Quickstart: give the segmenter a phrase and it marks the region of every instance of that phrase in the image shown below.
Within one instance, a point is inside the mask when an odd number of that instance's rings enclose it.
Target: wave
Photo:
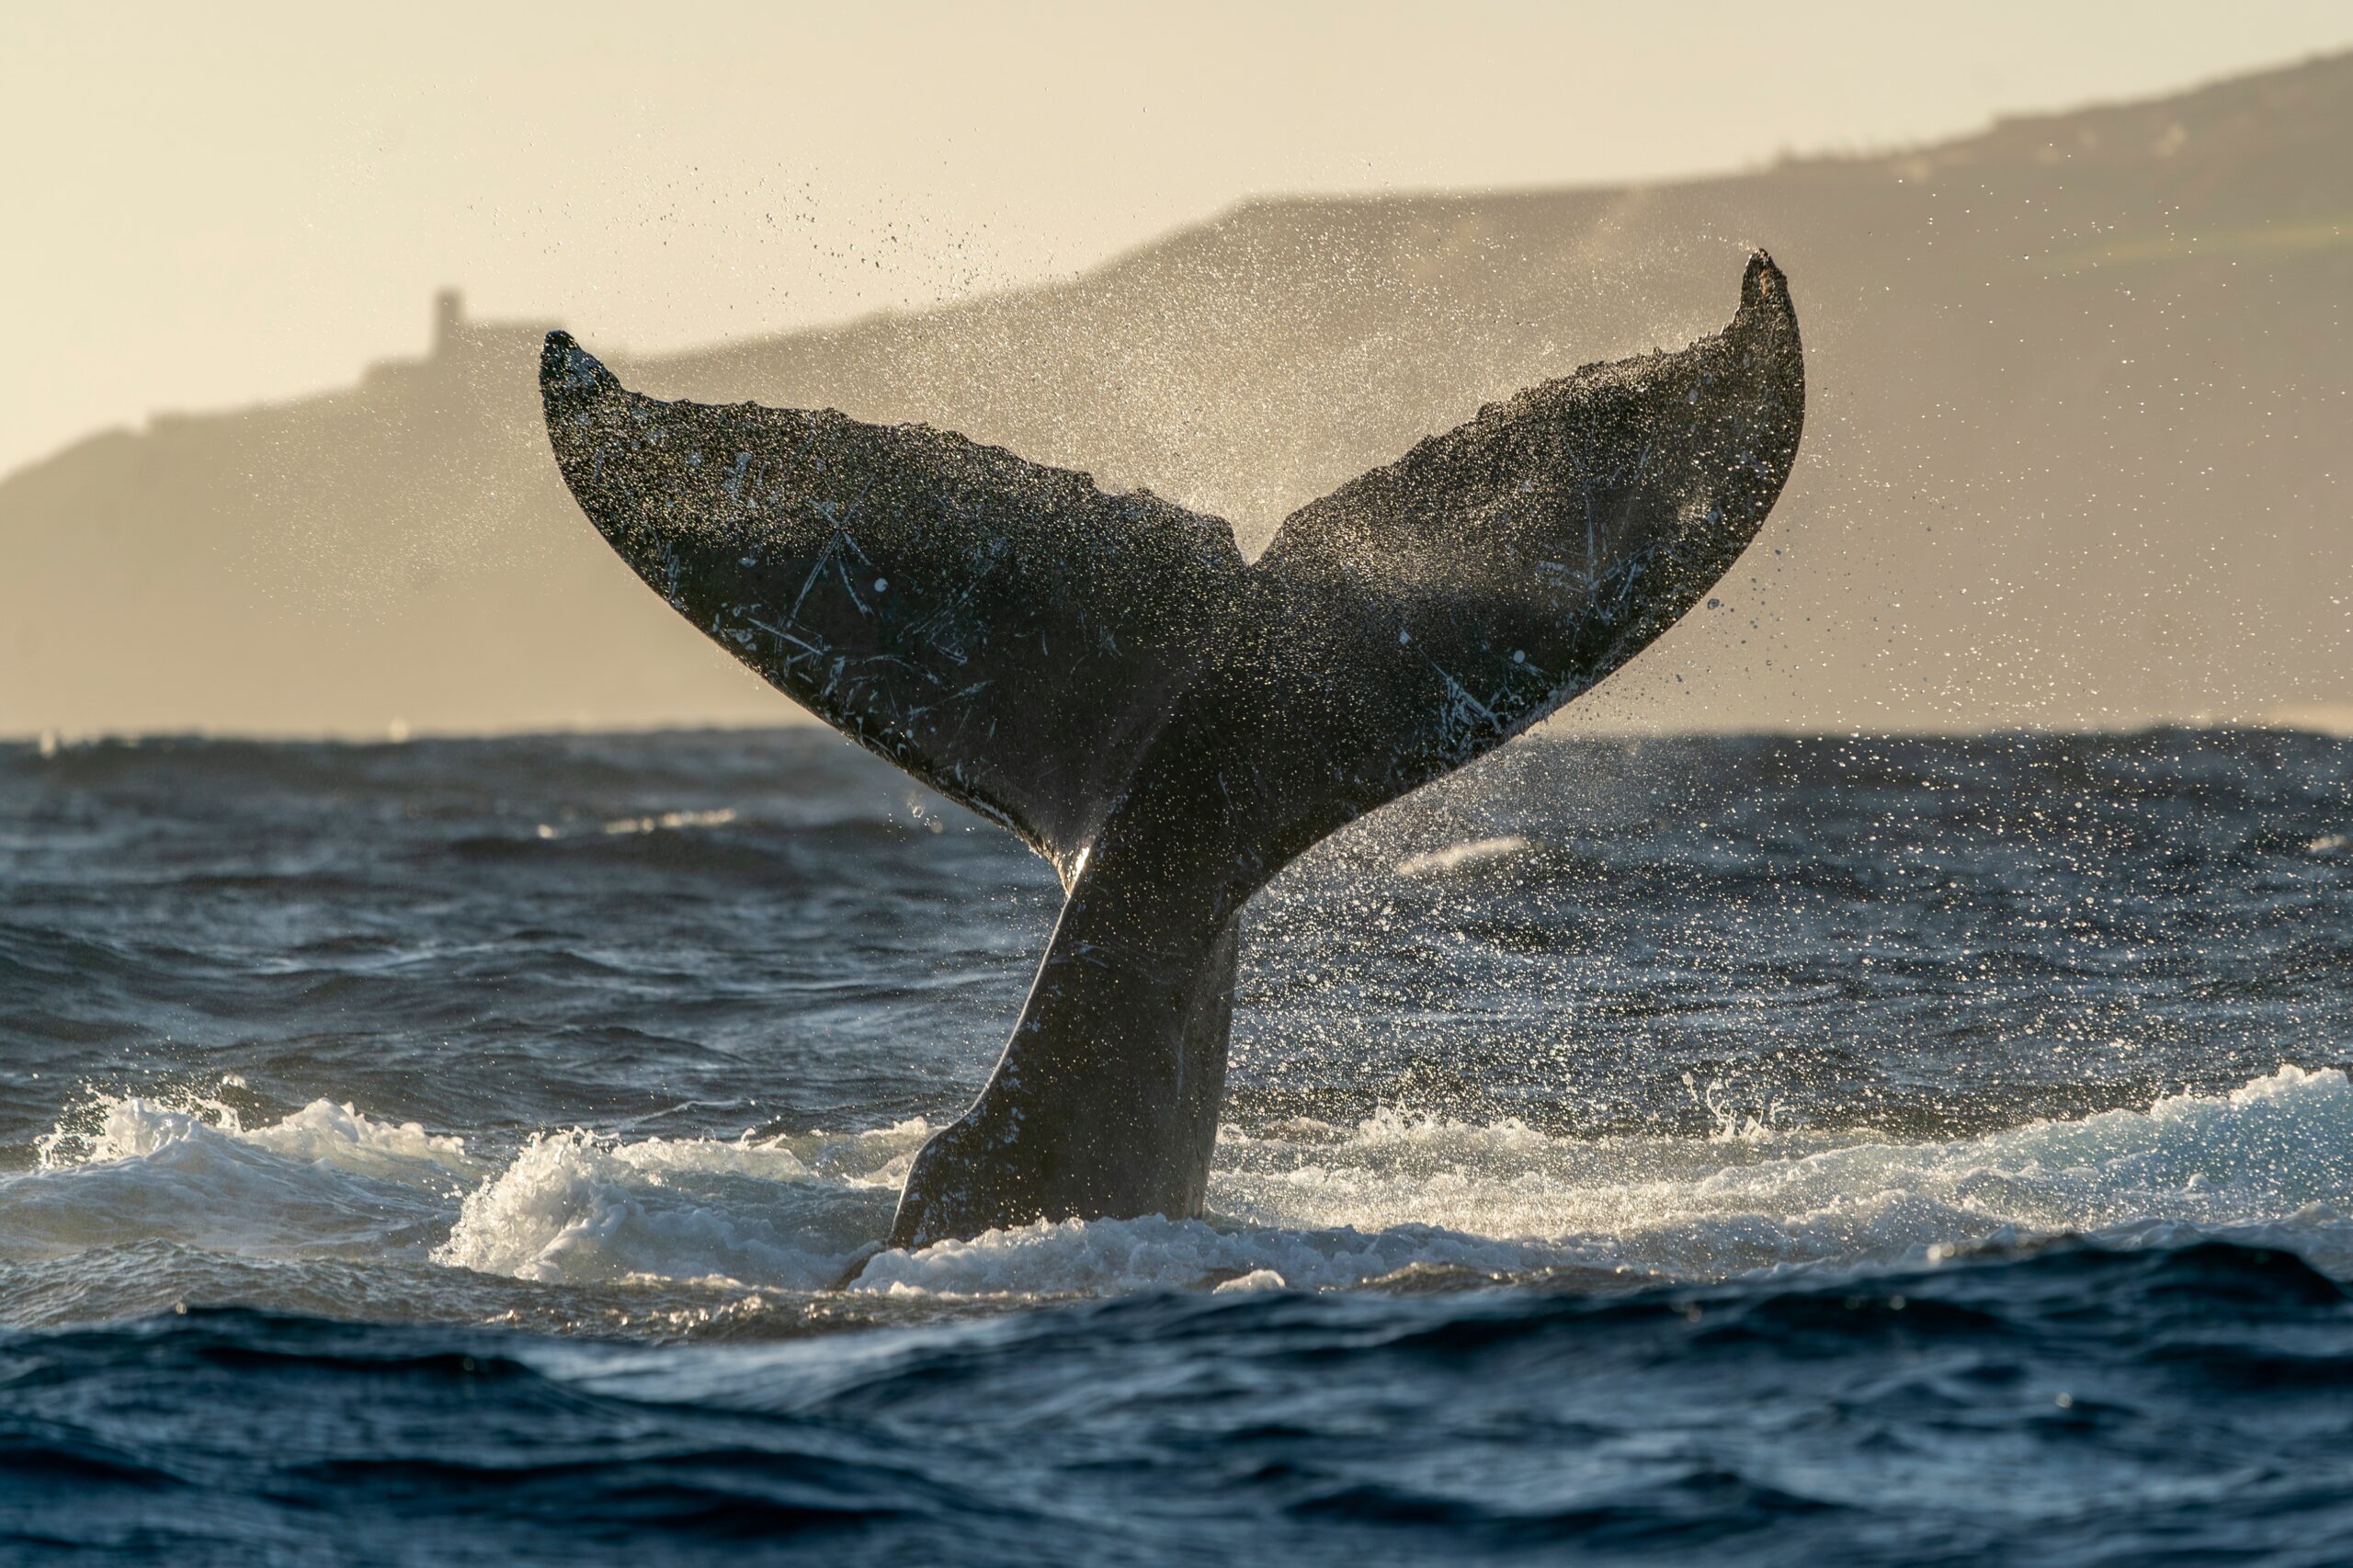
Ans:
[[[545,1286],[697,1285],[718,1290],[827,1291],[864,1259],[851,1291],[897,1297],[1029,1298],[1198,1288],[1328,1290],[1432,1277],[1498,1280],[1565,1272],[1584,1282],[1712,1281],[1774,1269],[1930,1263],[1974,1249],[2078,1233],[2115,1244],[2182,1244],[2211,1236],[2296,1251],[2325,1271],[2353,1278],[2353,1087],[2343,1072],[2284,1066],[2226,1095],[2172,1095],[2151,1105],[1929,1144],[1765,1131],[1711,1139],[1551,1137],[1513,1120],[1481,1125],[1386,1109],[1351,1127],[1302,1119],[1223,1133],[1206,1219],[1043,1223],[915,1251],[875,1251],[926,1123],[755,1139],[622,1138],[574,1131],[538,1135],[505,1157],[324,1100],[251,1129],[214,1101],[96,1100],[43,1142],[43,1165],[0,1178],[0,1257],[21,1260],[157,1242],[273,1257],[392,1258]]]
[[[1419,879],[1440,878],[1469,868],[1519,856],[1531,850],[1531,841],[1520,835],[1503,835],[1459,842],[1438,848],[1412,855],[1398,863],[1394,870],[1401,876]]]
[[[190,1096],[171,1105],[141,1097],[97,1096],[39,1142],[40,1165],[0,1179],[0,1259],[34,1259],[159,1239],[232,1254],[361,1257],[415,1251],[426,1243],[458,1196],[489,1173],[468,1156],[460,1140],[429,1134],[417,1125],[378,1122],[347,1107],[319,1100],[268,1126],[248,1129],[217,1098]]]
[[[887,1229],[905,1169],[930,1129],[918,1119],[873,1133],[760,1140],[601,1140],[578,1131],[535,1138],[500,1175],[468,1195],[438,1260],[452,1266],[542,1282],[594,1282],[661,1278],[818,1290],[838,1280],[858,1254]]]
[[[973,1294],[1128,1290],[1189,1284],[1218,1272],[1272,1274],[1294,1289],[1325,1289],[1363,1283],[1417,1267],[1508,1275],[1563,1269],[1644,1280],[1711,1280],[1788,1267],[1933,1262],[1968,1249],[2074,1233],[2127,1244],[2221,1236],[2297,1250],[2324,1269],[2353,1275],[2353,1087],[2342,1071],[2284,1067],[2224,1096],[2169,1096],[2144,1111],[2118,1110],[1943,1143],[1903,1144],[1775,1135],[1699,1139],[1554,1139],[1515,1121],[1478,1125],[1384,1110],[1350,1130],[1310,1121],[1223,1137],[1209,1199],[1220,1222],[1146,1221],[1040,1225],[872,1260],[859,1286]]]

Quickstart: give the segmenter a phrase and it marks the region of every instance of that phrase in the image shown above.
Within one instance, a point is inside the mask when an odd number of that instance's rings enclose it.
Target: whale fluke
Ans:
[[[626,562],[682,614],[776,686],[927,784],[1007,826],[1055,866],[1068,897],[1011,1040],[980,1098],[917,1155],[891,1238],[904,1246],[1039,1220],[1199,1211],[1223,1086],[1240,911],[1257,887],[1326,833],[1517,735],[1623,665],[1706,594],[1756,534],[1794,462],[1803,419],[1803,357],[1785,278],[1762,253],[1751,257],[1731,324],[1682,350],[1595,366],[1524,391],[1294,513],[1258,562],[1245,563],[1227,524],[1143,493],[1107,495],[1088,478],[923,426],[872,426],[835,413],[658,402],[630,392],[563,332],[549,335],[540,377],[553,452],[581,508]]]

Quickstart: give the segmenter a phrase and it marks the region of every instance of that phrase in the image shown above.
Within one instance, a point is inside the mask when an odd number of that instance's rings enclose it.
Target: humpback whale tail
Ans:
[[[1755,537],[1792,466],[1802,424],[1804,370],[1785,278],[1761,252],[1750,259],[1731,324],[1682,350],[1597,366],[1526,390],[1294,513],[1259,561],[1245,563],[1225,522],[923,426],[876,426],[832,412],[657,402],[630,392],[563,332],[549,335],[540,373],[548,429],[563,473],[585,515],[640,576],[727,650],[854,739],[1020,836],[1056,867],[1068,898],[1004,1056],[973,1107],[924,1147],[907,1180],[891,1241],[907,1246],[1035,1220],[1199,1212],[1222,1094],[1239,913],[1256,888],[1324,835],[1519,733],[1623,665],[1702,597]]]

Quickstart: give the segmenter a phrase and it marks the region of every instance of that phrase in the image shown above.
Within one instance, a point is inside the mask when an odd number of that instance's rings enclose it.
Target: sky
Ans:
[[[434,289],[461,286],[474,314],[563,321],[600,343],[658,350],[937,301],[1070,273],[1253,194],[1611,183],[1750,167],[1783,153],[1884,147],[1964,132],[1997,115],[2139,96],[2353,44],[2353,6],[2339,1],[1903,4],[994,5],[571,4],[560,6],[45,4],[15,0],[0,11],[0,289],[16,332],[0,381],[0,474],[92,431],[165,411],[232,407],[347,383],[367,361],[424,349]]]

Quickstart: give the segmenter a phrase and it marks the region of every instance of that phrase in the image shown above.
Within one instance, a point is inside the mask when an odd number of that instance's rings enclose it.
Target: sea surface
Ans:
[[[1059,900],[1042,862],[824,731],[358,744],[178,742],[0,746],[0,1560],[199,1563],[1185,1562],[2346,1563],[2353,1538],[2353,742],[2275,731],[2170,731],[2120,737],[1527,741],[1328,841],[1260,895],[1245,937],[1232,1088],[1205,1220],[1048,1224],[909,1254],[877,1250],[912,1152],[974,1092],[1009,1027]]]

